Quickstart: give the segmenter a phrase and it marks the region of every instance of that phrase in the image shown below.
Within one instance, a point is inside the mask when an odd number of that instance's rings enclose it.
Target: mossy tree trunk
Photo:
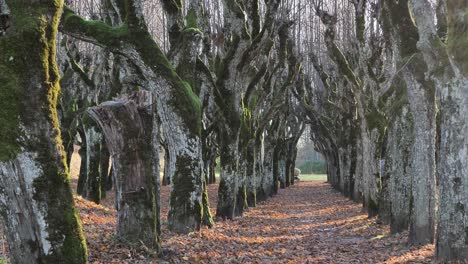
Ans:
[[[220,183],[218,193],[218,203],[216,216],[226,219],[233,219],[236,215],[237,197],[239,177],[238,172],[239,153],[238,150],[238,137],[229,134],[225,132],[221,132],[220,139],[221,137],[220,150]]]
[[[113,165],[116,183],[116,202],[118,214],[117,236],[124,241],[135,245],[142,242],[149,248],[159,250],[159,230],[160,226],[158,200],[159,196],[159,171],[158,167],[159,159],[158,155],[154,156],[153,153],[159,153],[152,148],[159,150],[159,135],[152,134],[159,132],[153,127],[154,121],[154,110],[151,106],[152,98],[141,91],[134,100],[124,99],[118,101],[106,102],[99,106],[90,108],[89,112],[92,118],[96,120],[105,135],[108,146],[113,158]],[[154,137],[158,140],[153,141]]]
[[[2,143],[0,147],[0,211],[6,225],[7,236],[12,263],[87,263],[86,246],[77,214],[74,207],[65,155],[61,140],[57,111],[57,100],[60,89],[56,58],[56,37],[59,17],[62,10],[63,1],[13,1],[8,0],[0,5],[0,13],[11,21],[11,26],[0,38],[0,95],[3,104],[0,114]]]

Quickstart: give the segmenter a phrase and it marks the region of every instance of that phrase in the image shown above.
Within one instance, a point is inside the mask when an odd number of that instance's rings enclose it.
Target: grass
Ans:
[[[301,174],[299,177],[300,181],[327,181],[327,177],[326,174]]]

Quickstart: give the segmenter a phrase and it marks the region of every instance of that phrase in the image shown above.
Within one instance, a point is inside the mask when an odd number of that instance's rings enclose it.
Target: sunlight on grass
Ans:
[[[299,177],[300,181],[327,181],[327,177],[326,174],[301,174]]]

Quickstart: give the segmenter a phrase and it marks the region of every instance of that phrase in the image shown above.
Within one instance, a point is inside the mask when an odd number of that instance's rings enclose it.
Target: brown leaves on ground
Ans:
[[[116,213],[110,196],[99,206],[78,197],[76,201],[83,224],[83,229],[88,242],[90,263],[272,263],[425,263],[430,263],[434,252],[434,246],[430,245],[418,248],[410,248],[406,246],[407,234],[389,235],[388,226],[377,224],[375,219],[368,219],[366,214],[362,212],[360,205],[348,200],[324,182],[314,182],[301,182],[285,190],[280,190],[279,194],[256,207],[248,210],[243,217],[230,221],[220,221],[211,229],[204,228],[199,232],[183,235],[174,234],[167,229],[167,219],[169,186],[162,186],[162,245],[165,255],[162,259],[151,258],[140,248],[126,246],[118,242],[114,235],[116,223]],[[217,194],[217,185],[209,185],[209,191],[213,213]]]

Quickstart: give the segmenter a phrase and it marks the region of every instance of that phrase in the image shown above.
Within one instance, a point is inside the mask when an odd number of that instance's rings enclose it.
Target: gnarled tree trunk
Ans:
[[[11,26],[5,29],[5,34],[0,34],[0,98],[2,102],[0,134],[2,139],[0,146],[0,212],[5,222],[12,263],[87,263],[86,245],[82,235],[78,217],[74,207],[65,154],[61,141],[57,110],[57,100],[60,89],[56,58],[56,42],[58,22],[62,9],[62,1],[30,1],[0,0],[0,12],[2,19],[7,19]]]
[[[100,126],[105,136],[113,161],[113,166],[116,183],[116,202],[118,214],[118,221],[117,234],[123,241],[136,244],[142,241],[147,247],[159,250],[159,209],[158,205],[159,195],[159,156],[153,154],[159,151],[159,141],[157,128],[153,127],[153,123],[157,124],[152,105],[152,97],[140,92],[135,99],[125,99],[118,101],[106,102],[89,110],[90,115]]]

